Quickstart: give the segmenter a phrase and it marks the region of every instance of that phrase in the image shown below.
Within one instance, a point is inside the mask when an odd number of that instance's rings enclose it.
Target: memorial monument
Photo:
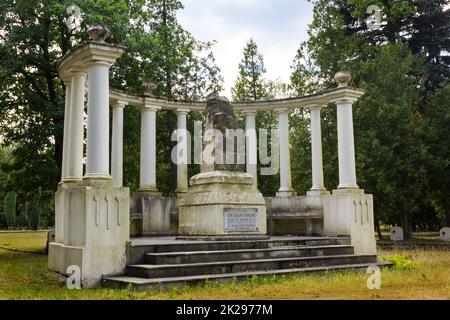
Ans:
[[[206,122],[203,143],[202,172],[190,179],[190,187],[188,192],[181,201],[179,215],[179,231],[182,237],[192,237],[201,239],[242,238],[264,238],[267,232],[266,221],[266,205],[263,195],[253,187],[253,177],[244,171],[246,166],[239,163],[239,158],[242,154],[242,150],[230,143],[230,139],[235,139],[234,135],[239,128],[230,102],[225,97],[213,96],[207,102],[205,114]]]

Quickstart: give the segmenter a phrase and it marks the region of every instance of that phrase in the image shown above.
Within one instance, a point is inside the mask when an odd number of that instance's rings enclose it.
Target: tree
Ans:
[[[446,131],[441,121],[427,121],[426,108],[431,108],[438,101],[434,97],[449,80],[449,33],[450,27],[449,10],[443,11],[444,5],[449,4],[449,0],[423,1],[394,1],[318,0],[314,2],[314,19],[308,31],[310,37],[306,45],[308,55],[314,63],[317,74],[309,72],[310,68],[304,60],[295,68],[292,79],[294,87],[306,88],[318,76],[322,88],[331,88],[335,86],[332,80],[337,71],[346,69],[351,71],[353,76],[352,86],[365,88],[366,94],[355,106],[355,130],[358,172],[358,179],[368,192],[374,194],[376,203],[376,219],[388,224],[399,224],[404,227],[407,238],[411,237],[411,230],[420,225],[429,225],[436,213],[432,208],[441,207],[437,200],[439,192],[433,192],[434,196],[429,195],[430,181],[440,180],[439,190],[446,190],[448,175],[437,178],[437,165],[428,165],[434,163],[445,164],[446,151],[438,153],[439,143],[426,137],[437,132]],[[327,180],[327,127],[335,129],[333,109],[323,109],[324,143],[324,169]],[[369,5],[378,5],[382,10],[383,24],[377,28],[368,28],[366,11]],[[330,136],[330,143],[335,139],[333,132]],[[337,164],[333,164],[333,170],[337,171]],[[425,128],[428,123],[434,127]],[[305,50],[303,45],[298,52]],[[430,150],[434,150],[432,155],[428,154]]]
[[[86,31],[89,25],[96,23],[106,24],[111,30],[112,36],[108,41],[125,45],[126,53],[112,68],[110,86],[141,93],[141,81],[154,81],[158,86],[158,94],[174,99],[198,98],[220,89],[221,78],[210,49],[213,44],[200,42],[196,40],[176,23],[176,11],[182,8],[180,1],[166,0],[128,0],[110,1],[78,0],[74,1],[46,0],[37,2],[22,0],[5,0],[0,5],[0,103],[2,110],[0,117],[0,133],[5,139],[2,144],[14,147],[13,162],[5,169],[10,175],[11,189],[32,192],[40,185],[44,191],[54,189],[60,177],[64,115],[64,85],[59,77],[56,67],[61,57],[77,44],[87,39]],[[71,4],[78,5],[84,14],[80,32],[69,31],[65,23],[66,11]],[[134,127],[138,127],[139,118],[131,117],[125,121],[135,121]],[[140,154],[135,154],[132,162],[135,167]],[[161,121],[161,128],[169,128]],[[171,137],[167,132],[162,132],[167,137]]]
[[[8,228],[14,228],[16,225],[16,193],[14,192],[8,192],[5,197],[4,202],[4,212]]]
[[[39,200],[40,196],[37,193],[32,195],[31,199],[27,202],[26,208],[29,225],[30,229],[35,230],[37,230],[39,226],[40,220],[41,210],[39,204]]]
[[[315,63],[312,59],[308,54],[307,49],[307,43],[303,41],[298,49],[291,68],[292,71],[291,76],[291,82],[290,84],[296,96],[302,96],[316,93],[321,90],[321,81],[318,68]]]
[[[437,91],[428,104],[424,116],[424,129],[427,133],[424,139],[428,148],[426,165],[428,174],[432,178],[432,182],[428,191],[431,204],[439,215],[441,219],[441,226],[446,226],[450,227],[450,199],[448,195],[448,190],[450,190],[450,180],[447,175],[450,171],[450,146],[448,142],[450,135],[450,114],[448,104],[450,100],[450,84]]]
[[[244,48],[244,56],[239,65],[239,75],[234,87],[232,90],[233,100],[238,101],[257,101],[263,99],[267,96],[263,76],[266,72],[263,56],[258,51],[258,47],[254,40],[250,39]]]
[[[422,141],[422,118],[416,114],[416,102],[420,97],[420,92],[417,88],[417,83],[415,78],[409,76],[414,67],[414,56],[407,45],[387,45],[382,47],[377,57],[371,61],[364,64],[359,77],[365,80],[360,85],[367,91],[355,107],[355,128],[357,159],[357,167],[359,183],[370,192],[374,194],[377,208],[377,218],[387,224],[399,224],[404,228],[405,238],[409,239],[420,214],[424,214],[420,210],[424,203],[423,196],[426,192],[428,183],[424,164],[426,159],[427,148]]]
[[[287,85],[278,80],[276,81],[271,81],[264,78],[266,72],[263,55],[259,53],[257,44],[251,38],[246,44],[243,51],[243,58],[239,64],[239,75],[232,90],[232,96],[234,101],[258,101],[278,98],[288,94],[289,89]],[[256,127],[258,138],[261,129],[268,130],[268,143],[270,147],[271,135],[271,129],[276,129],[278,126],[277,114],[274,112],[265,112],[263,113],[258,113],[256,117]],[[258,188],[263,194],[268,196],[276,194],[279,178],[275,175],[265,176],[258,173]],[[258,166],[258,172],[261,172],[261,166]],[[267,152],[272,152],[269,147]]]

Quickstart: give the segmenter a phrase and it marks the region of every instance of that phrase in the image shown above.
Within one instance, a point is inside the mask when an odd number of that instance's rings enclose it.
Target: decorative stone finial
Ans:
[[[155,92],[157,88],[157,85],[152,82],[145,82],[140,86],[144,89],[144,93],[149,96],[155,97]]]
[[[334,79],[339,86],[339,88],[348,87],[348,83],[351,81],[352,77],[349,71],[341,71],[337,73],[336,74],[334,78]]]
[[[110,31],[107,26],[99,24],[95,24],[95,25],[89,28],[87,32],[91,41],[97,42],[104,43],[106,39],[110,36]]]

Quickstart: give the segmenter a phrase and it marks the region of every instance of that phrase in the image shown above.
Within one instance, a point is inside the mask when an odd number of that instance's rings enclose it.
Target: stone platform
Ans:
[[[286,275],[349,269],[360,269],[364,270],[371,265],[387,265],[378,261],[376,255],[363,255],[355,254],[350,238],[346,237],[274,237],[265,240],[251,241],[206,241],[178,240],[174,237],[163,237],[161,238],[137,238],[130,241],[127,248],[127,268],[123,275],[111,277],[104,277],[102,286],[112,288],[126,288],[131,287],[139,291],[155,289],[165,289],[175,287],[181,287],[187,284],[201,284],[212,280],[222,282],[232,281],[233,279],[244,280],[251,276]]]

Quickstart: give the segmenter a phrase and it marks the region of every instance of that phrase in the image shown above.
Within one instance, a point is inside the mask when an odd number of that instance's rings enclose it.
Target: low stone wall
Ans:
[[[436,240],[437,241],[399,241],[393,242],[395,241],[380,240],[382,241],[377,241],[377,248],[384,250],[413,250],[417,249],[424,250],[435,250],[450,251],[450,243],[445,242]]]
[[[304,196],[302,197],[290,197],[286,198],[274,197],[266,197],[267,223],[268,235],[287,235],[310,236],[320,236],[323,232],[323,209],[319,197],[312,197]],[[131,212],[130,232],[132,237],[162,235],[173,235],[178,233],[179,210],[176,197],[142,197],[142,195],[135,195],[133,198]]]

